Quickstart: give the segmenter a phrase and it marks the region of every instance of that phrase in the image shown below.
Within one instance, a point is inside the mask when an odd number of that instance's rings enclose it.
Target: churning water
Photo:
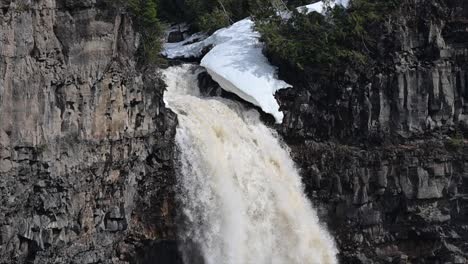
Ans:
[[[194,65],[185,64],[164,69],[164,74],[168,87],[165,97],[168,106],[178,114],[179,122],[176,139],[180,154],[181,171],[178,179],[180,187],[179,197],[186,223],[181,231],[181,239],[192,246],[181,249],[187,263],[193,263],[193,246],[197,249],[199,256],[205,264],[298,264],[317,263],[330,264],[337,263],[336,257],[337,251],[332,238],[320,224],[315,211],[304,194],[300,178],[287,149],[280,141],[275,132],[263,125],[256,110],[248,110],[239,103],[221,98],[203,98],[198,91],[197,78],[200,68]]]

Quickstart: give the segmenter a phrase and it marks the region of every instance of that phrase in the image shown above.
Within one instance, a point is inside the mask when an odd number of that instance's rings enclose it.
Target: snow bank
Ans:
[[[349,5],[349,0],[336,0],[335,3],[338,4],[343,5],[341,6],[348,7]]]
[[[287,88],[292,86],[285,82],[276,78],[276,68],[270,65],[268,61],[262,52],[263,45],[259,40],[260,34],[254,30],[254,23],[251,19],[247,18],[236,23],[229,27],[218,30],[214,34],[209,37],[203,34],[195,34],[181,42],[175,43],[166,43],[162,54],[169,58],[186,58],[201,57],[203,53],[209,46],[213,48],[201,59],[201,66],[205,67],[214,80],[219,83],[223,89],[236,94],[243,99],[253,104],[258,106],[265,112],[273,115],[278,123],[282,123],[283,115],[279,110],[279,106],[274,96],[279,89]],[[322,1],[299,8],[307,13],[314,12],[324,13],[324,3]],[[331,5],[339,4],[347,6],[349,0],[337,0],[332,2]]]
[[[320,1],[318,2],[300,7],[296,8],[298,9],[298,11],[308,14],[312,12],[324,13],[325,9],[325,3],[322,1]],[[333,7],[337,4],[342,6],[347,7],[349,3],[349,0],[336,0],[330,2],[330,6]]]
[[[273,115],[278,123],[282,123],[283,115],[279,110],[279,106],[274,96],[277,90],[292,86],[276,78],[276,68],[269,64],[267,59],[262,52],[263,45],[259,40],[260,34],[253,29],[254,23],[251,19],[247,18],[236,23],[229,27],[219,30],[209,37],[201,41],[189,44],[195,38],[199,38],[200,36],[192,37],[182,42],[176,43],[169,43],[165,45],[163,54],[169,58],[179,58],[200,57],[205,48],[210,46],[214,47],[201,59],[201,66],[205,67],[213,79],[220,84],[223,89],[234,93],[243,99],[253,104],[258,106],[265,112]]]
[[[206,34],[201,33],[197,33],[192,35],[186,39],[180,42],[174,43],[165,43],[163,49],[162,55],[172,59],[177,58],[184,58],[197,57],[201,56],[203,49],[207,46],[203,40],[207,38]]]
[[[308,14],[312,12],[314,12],[323,13],[325,5],[323,5],[325,4],[321,1],[316,3],[296,8],[298,9],[298,11]]]

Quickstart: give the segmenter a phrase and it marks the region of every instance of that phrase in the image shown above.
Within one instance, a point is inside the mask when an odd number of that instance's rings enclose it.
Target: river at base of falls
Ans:
[[[180,229],[180,238],[184,245],[181,249],[186,263],[193,263],[194,247],[204,264],[332,264],[337,263],[336,255],[337,251],[333,239],[325,228],[319,222],[317,215],[310,202],[305,195],[299,174],[289,154],[288,148],[278,139],[278,135],[260,121],[259,114],[256,110],[247,109],[240,103],[220,98],[202,97],[198,89],[197,75],[200,71],[199,66],[186,64],[165,69],[163,73],[168,87],[165,98],[168,107],[178,114],[179,123],[175,140],[179,150],[180,171],[178,177],[179,186],[178,195],[185,224]]]

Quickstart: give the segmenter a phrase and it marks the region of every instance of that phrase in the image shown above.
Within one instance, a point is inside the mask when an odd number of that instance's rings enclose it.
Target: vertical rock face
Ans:
[[[457,127],[468,128],[466,109],[468,71],[467,67],[468,49],[468,35],[466,18],[468,8],[466,2],[461,0],[439,1],[423,1],[405,0],[395,16],[384,25],[381,32],[374,33],[380,37],[377,54],[372,54],[375,61],[374,67],[368,70],[368,76],[357,76],[352,69],[338,78],[341,80],[321,80],[312,73],[298,82],[298,76],[286,71],[282,72],[283,77],[297,86],[293,89],[284,90],[277,95],[285,112],[285,119],[282,130],[288,137],[329,139],[334,138],[349,142],[371,137],[380,141],[384,140],[397,141],[401,138],[406,139],[419,136],[424,133],[443,132]]]
[[[294,158],[302,170],[303,178],[307,193],[321,214],[321,218],[327,223],[334,234],[338,244],[342,263],[466,263],[468,256],[467,240],[468,236],[468,203],[467,148],[452,149],[436,140],[429,140],[404,145],[390,146],[368,150],[330,143],[321,143],[307,141],[299,145],[291,145]]]
[[[155,70],[138,68],[134,58],[139,38],[133,29],[131,18],[111,10],[104,1],[38,0],[0,0],[0,263],[143,263],[156,259],[161,263],[177,263],[175,239],[173,189],[175,179],[173,169],[173,140],[176,122],[176,116],[164,107],[162,96],[164,85]]]
[[[291,147],[293,156],[301,169],[306,190],[337,238],[343,263],[468,263],[468,203],[467,150],[463,139],[448,138],[454,131],[467,132],[468,66],[468,2],[460,0],[436,1],[404,0],[399,12],[386,23],[379,44],[379,54],[375,54],[375,68],[369,69],[368,76],[357,76],[351,69],[336,80],[315,79],[313,72],[306,79],[280,67],[280,73],[295,88],[280,91],[277,96],[285,113],[285,119],[279,130]]]

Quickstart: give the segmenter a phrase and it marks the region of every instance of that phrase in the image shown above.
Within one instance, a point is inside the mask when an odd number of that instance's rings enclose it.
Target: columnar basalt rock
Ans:
[[[164,106],[162,96],[165,85],[154,68],[138,66],[134,56],[139,44],[139,37],[133,28],[131,18],[108,7],[105,1],[24,0],[0,1],[0,233],[0,263],[144,263],[150,259],[158,259],[162,263],[175,263],[178,257],[175,239],[174,202],[173,138],[175,133],[176,116]]]
[[[285,113],[284,123],[277,128],[290,146],[292,155],[302,171],[304,184],[308,194],[322,213],[322,218],[333,231],[338,243],[342,263],[466,263],[468,259],[468,225],[468,189],[466,143],[461,136],[467,132],[466,98],[468,83],[468,33],[467,28],[468,6],[466,1],[426,1],[404,0],[398,13],[387,21],[380,33],[379,53],[375,54],[373,68],[367,70],[367,76],[359,76],[354,69],[350,69],[337,79],[329,80],[310,72],[305,78],[280,63],[280,75],[295,87],[276,93]]]
[[[294,159],[302,170],[303,178],[307,193],[321,213],[321,217],[333,231],[339,247],[342,263],[465,263],[468,259],[467,251],[468,223],[468,183],[466,175],[467,149],[442,143],[436,139],[403,145],[390,146],[368,150],[332,143],[319,143],[311,141],[291,146]]]
[[[371,55],[375,60],[369,69],[361,70],[368,75],[360,75],[352,68],[332,80],[314,74],[313,69],[302,76],[293,71],[288,71],[287,67],[280,67],[280,76],[296,86],[292,89],[280,91],[277,96],[285,113],[285,119],[281,130],[286,137],[311,138],[322,140],[334,138],[347,142],[366,141],[370,138],[380,141],[398,142],[416,137],[426,133],[446,132],[459,128],[464,129],[468,127],[466,111],[467,67],[468,50],[466,13],[468,9],[464,1],[422,1],[404,0],[398,12],[375,33],[380,38],[377,54]]]

